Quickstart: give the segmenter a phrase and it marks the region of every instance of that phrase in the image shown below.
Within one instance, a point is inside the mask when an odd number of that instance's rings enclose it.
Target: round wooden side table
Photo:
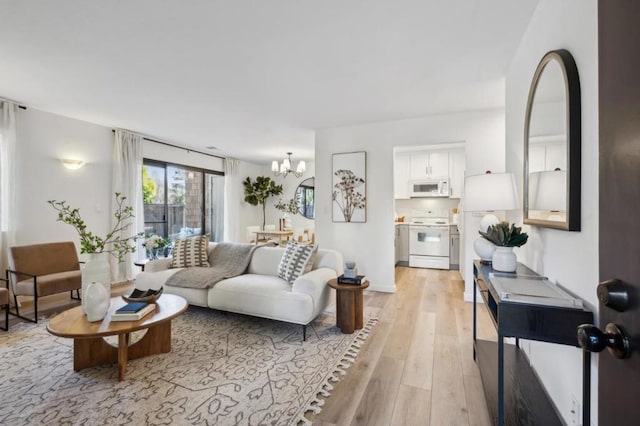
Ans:
[[[344,334],[352,334],[355,330],[363,328],[364,323],[363,316],[363,290],[369,286],[369,282],[365,281],[362,285],[356,285],[342,284],[338,283],[337,279],[331,279],[327,284],[336,290],[337,318],[337,325]]]

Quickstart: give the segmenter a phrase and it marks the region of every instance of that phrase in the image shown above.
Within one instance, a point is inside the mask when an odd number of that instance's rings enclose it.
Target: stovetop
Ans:
[[[412,216],[410,224],[415,225],[431,225],[448,226],[449,224],[448,210],[412,210]]]

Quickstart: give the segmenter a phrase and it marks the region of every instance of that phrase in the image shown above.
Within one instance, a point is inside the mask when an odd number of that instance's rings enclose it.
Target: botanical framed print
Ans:
[[[366,222],[366,151],[359,152],[337,153],[332,155],[332,216],[333,222],[358,222],[362,223]]]

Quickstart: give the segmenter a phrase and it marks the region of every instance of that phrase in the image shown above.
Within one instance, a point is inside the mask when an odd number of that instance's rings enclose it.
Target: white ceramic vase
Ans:
[[[83,298],[84,306],[86,310],[87,320],[91,322],[101,321],[107,314],[110,304],[110,294],[102,283],[94,281],[87,285],[86,292],[83,292]]]
[[[506,272],[515,272],[517,265],[517,259],[512,247],[506,247],[496,246],[495,252],[493,253],[492,262],[492,268],[497,271]]]
[[[496,249],[496,247],[493,243],[482,237],[478,237],[474,242],[474,249],[475,251],[483,262],[491,262],[493,258],[493,255]]]
[[[87,314],[86,305],[86,297],[85,297],[88,285],[94,281],[101,284],[106,290],[109,295],[111,294],[111,288],[110,284],[111,280],[111,274],[108,259],[109,253],[97,253],[95,254],[91,254],[89,259],[85,264],[81,271],[82,279],[82,308],[84,313]]]

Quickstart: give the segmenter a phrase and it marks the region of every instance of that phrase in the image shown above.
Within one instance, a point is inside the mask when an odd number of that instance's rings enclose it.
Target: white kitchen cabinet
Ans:
[[[415,152],[410,154],[410,178],[413,180],[417,180],[437,178],[449,178],[449,151],[423,151],[421,152]]]
[[[566,144],[562,142],[553,141],[555,142],[539,142],[531,143],[529,147],[529,172],[548,171],[558,168],[565,171],[567,167],[566,152]]]
[[[409,224],[402,225],[395,225],[396,230],[395,239],[395,255],[396,265],[401,264],[399,265],[408,266],[409,258]]]
[[[410,152],[401,152],[395,154],[394,161],[394,199],[410,199],[409,191],[410,169]]]
[[[464,191],[465,165],[465,153],[464,149],[456,149],[449,152],[449,167],[450,189],[450,198],[462,198]]]

